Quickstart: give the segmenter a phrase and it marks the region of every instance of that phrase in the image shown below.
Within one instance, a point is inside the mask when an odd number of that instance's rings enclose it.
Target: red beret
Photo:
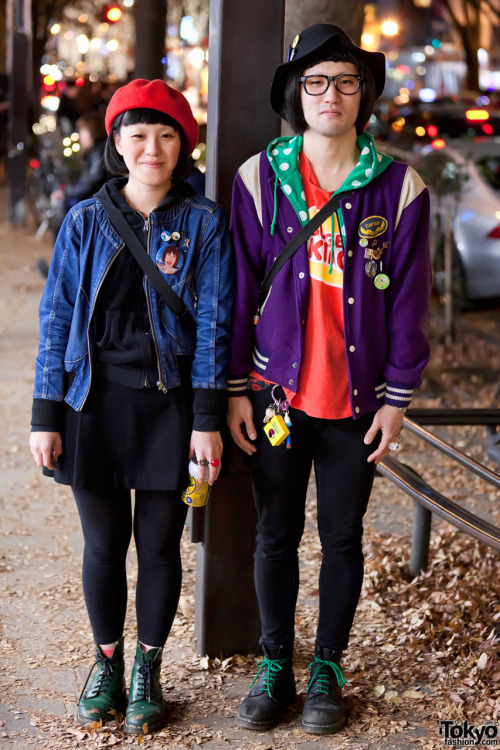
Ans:
[[[182,93],[169,86],[161,80],[136,79],[116,91],[111,98],[106,111],[105,120],[106,132],[110,133],[113,122],[118,115],[130,109],[146,108],[156,110],[166,114],[175,119],[184,132],[190,153],[197,145],[199,129],[188,102]]]

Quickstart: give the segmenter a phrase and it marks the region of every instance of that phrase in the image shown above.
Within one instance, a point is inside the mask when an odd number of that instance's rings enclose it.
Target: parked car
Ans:
[[[467,141],[456,140],[441,148],[425,147],[411,163],[429,187],[434,217],[439,219],[433,223],[438,236],[434,238],[435,255],[434,259],[435,285],[440,295],[444,294],[444,233],[443,210],[449,210],[451,219],[453,266],[453,292],[458,306],[464,306],[468,301],[500,296],[500,138],[481,138]]]
[[[427,145],[438,139],[448,142],[453,139],[464,138],[468,140],[478,137],[488,136],[500,136],[500,112],[480,105],[470,105],[465,102],[429,103],[416,102],[391,109],[390,114],[382,110],[374,121],[373,130],[375,137],[385,139],[395,146],[417,152]]]

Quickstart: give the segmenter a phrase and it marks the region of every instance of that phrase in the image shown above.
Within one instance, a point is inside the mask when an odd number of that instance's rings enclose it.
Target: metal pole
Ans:
[[[461,451],[406,417],[403,419],[403,427],[419,437],[451,458],[481,478],[500,489],[500,477],[497,473],[493,472]]]
[[[272,111],[268,102],[268,94],[273,70],[282,60],[285,0],[210,0],[209,56],[209,92],[208,97],[206,194],[229,212],[232,183],[238,168],[249,156],[264,149],[270,141],[279,134],[279,119]],[[253,554],[255,546],[256,513],[254,508],[249,471],[241,453],[226,435],[222,467],[230,465],[229,473],[218,479],[203,515],[203,541],[198,545],[195,604],[195,631],[198,653],[215,656],[257,652],[260,627],[253,580]]]
[[[453,340],[453,263],[452,252],[451,229],[451,213],[449,205],[444,207],[444,254],[445,276],[445,341],[446,345],[450,345]]]
[[[411,556],[409,566],[409,571],[411,575],[416,576],[422,571],[426,570],[428,565],[431,524],[432,520],[432,512],[415,500],[414,503],[414,516],[412,536]]]
[[[410,408],[407,413],[407,418],[417,422],[422,425],[482,425],[500,426],[500,409],[492,407],[490,408],[470,408],[466,409],[450,408]]]

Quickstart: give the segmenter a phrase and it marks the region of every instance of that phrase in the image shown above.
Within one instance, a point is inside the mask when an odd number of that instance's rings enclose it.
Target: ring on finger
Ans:
[[[400,447],[400,446],[399,442],[395,441],[393,441],[389,443],[388,447],[390,451],[397,451]]]
[[[197,463],[202,466],[209,466],[210,461],[209,463],[208,459],[199,459]]]

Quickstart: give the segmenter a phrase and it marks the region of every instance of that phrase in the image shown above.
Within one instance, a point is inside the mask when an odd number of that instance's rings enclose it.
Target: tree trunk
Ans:
[[[466,59],[467,72],[466,83],[468,90],[475,91],[479,91],[479,71],[478,52],[480,45],[480,38],[481,18],[483,7],[482,0],[463,0],[463,9],[466,11],[465,16],[465,21],[457,15],[455,6],[451,0],[440,0],[450,18],[452,23],[461,39]],[[469,21],[470,17],[472,17],[472,22]]]
[[[286,5],[285,26],[285,45],[286,49],[297,33],[306,28],[317,23],[330,23],[340,27],[348,33],[356,44],[360,43],[364,17],[364,0],[352,0],[345,2],[326,0],[288,0]]]
[[[165,55],[166,22],[167,16],[167,0],[141,0],[135,3],[135,61],[134,78],[145,78],[150,79],[163,78],[163,68],[162,59]]]
[[[479,91],[479,70],[478,51],[480,44],[479,16],[477,22],[467,26],[462,27],[462,43],[466,57],[467,73],[467,89],[471,91]]]

